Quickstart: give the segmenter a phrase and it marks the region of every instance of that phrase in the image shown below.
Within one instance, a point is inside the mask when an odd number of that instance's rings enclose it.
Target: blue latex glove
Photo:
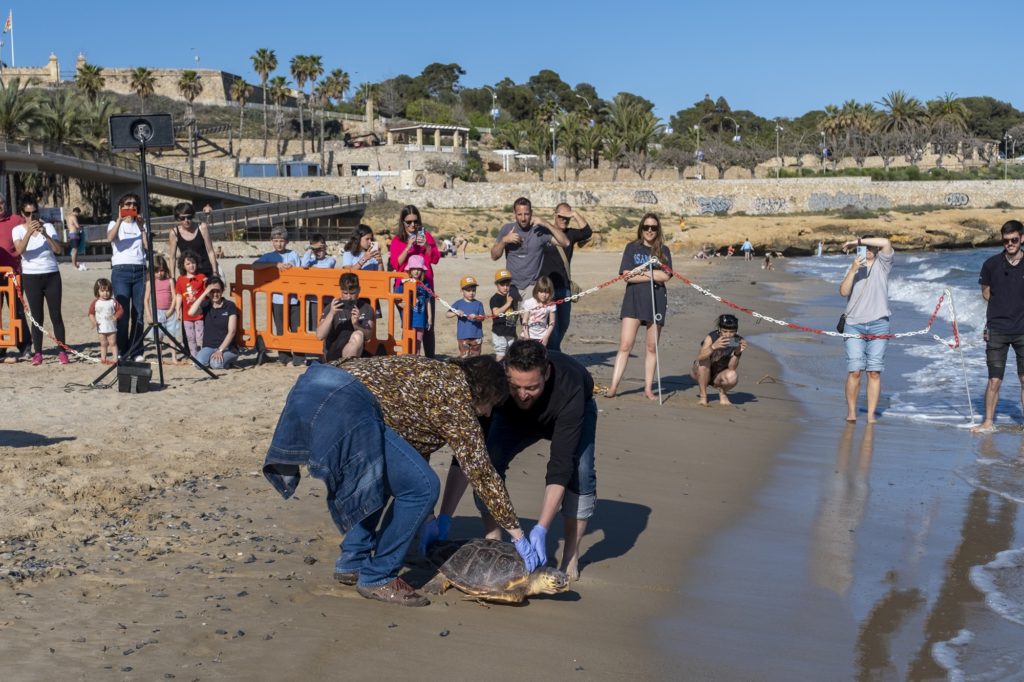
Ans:
[[[448,515],[442,514],[437,517],[438,536],[438,540],[443,541],[448,539],[452,521],[452,517]]]
[[[428,547],[439,539],[439,520],[436,518],[432,518],[428,521],[426,521],[422,524],[419,535],[419,550],[422,555],[426,555]]]
[[[529,540],[539,560],[539,565],[546,565],[547,561],[546,546],[546,539],[547,529],[538,524],[534,526],[529,535]]]
[[[528,573],[532,573],[536,569],[539,564],[538,558],[536,554],[529,538],[525,535],[518,540],[513,541],[515,548],[522,558],[526,566]]]

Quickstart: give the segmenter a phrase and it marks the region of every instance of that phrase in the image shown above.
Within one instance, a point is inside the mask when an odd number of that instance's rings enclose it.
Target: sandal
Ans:
[[[341,571],[334,573],[334,579],[342,585],[352,586],[357,584],[359,575],[357,571]]]
[[[402,579],[397,577],[390,582],[374,587],[358,585],[356,590],[365,598],[412,607],[426,606],[430,603],[429,599],[418,593]]]

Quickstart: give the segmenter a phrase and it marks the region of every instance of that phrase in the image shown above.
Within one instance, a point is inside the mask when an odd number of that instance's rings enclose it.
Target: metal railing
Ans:
[[[87,161],[139,174],[139,160],[113,154],[109,152],[95,152],[84,148],[64,145],[49,145],[37,142],[29,141],[23,144],[0,139],[0,151],[17,153],[57,159],[66,158],[78,161]],[[279,202],[288,200],[287,196],[217,179],[194,175],[168,167],[147,163],[147,175],[204,189],[250,199],[261,202]]]
[[[300,221],[320,217],[326,213],[365,209],[367,199],[357,195],[347,195],[339,197],[331,196],[292,200],[248,206],[214,210],[211,215],[211,237],[222,238],[229,236],[229,230],[244,228],[247,234],[254,229],[259,236],[264,230],[268,239],[270,229],[276,225],[293,225]],[[153,233],[163,235],[176,225],[176,221],[172,215],[151,219]],[[201,220],[204,214],[196,213],[196,219]],[[346,237],[351,228],[345,228]]]

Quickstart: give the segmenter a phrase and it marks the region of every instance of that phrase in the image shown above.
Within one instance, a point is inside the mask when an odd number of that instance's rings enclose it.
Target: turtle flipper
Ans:
[[[451,584],[440,572],[437,575],[421,588],[421,591],[432,594],[443,594]]]

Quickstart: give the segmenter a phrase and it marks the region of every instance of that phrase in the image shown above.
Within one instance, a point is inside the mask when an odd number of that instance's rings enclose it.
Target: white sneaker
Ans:
[[[86,271],[88,270],[87,266],[83,263],[80,263],[77,268],[80,271]]]

